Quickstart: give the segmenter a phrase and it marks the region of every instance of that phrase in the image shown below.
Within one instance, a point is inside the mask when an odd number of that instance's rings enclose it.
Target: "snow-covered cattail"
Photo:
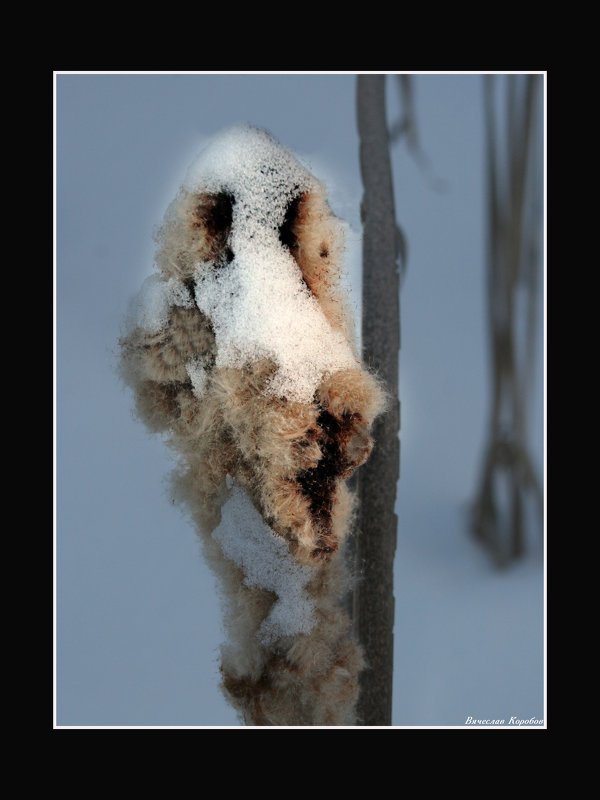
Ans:
[[[350,580],[343,549],[351,526],[353,499],[345,481],[371,452],[370,426],[384,406],[384,395],[376,378],[362,366],[353,338],[353,326],[340,282],[344,248],[342,224],[329,209],[324,185],[265,131],[251,126],[237,126],[216,137],[193,164],[157,235],[156,271],[144,284],[122,342],[122,374],[135,393],[137,413],[151,430],[166,432],[179,461],[173,480],[173,495],[186,506],[203,541],[205,557],[220,578],[228,639],[222,648],[221,672],[226,696],[248,725],[353,725],[362,657],[341,602]]]

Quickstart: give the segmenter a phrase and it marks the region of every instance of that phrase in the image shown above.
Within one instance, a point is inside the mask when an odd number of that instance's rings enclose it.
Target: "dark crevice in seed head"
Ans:
[[[233,219],[233,207],[235,203],[235,197],[230,192],[225,191],[215,194],[203,195],[195,211],[195,226],[203,228],[207,238],[211,244],[212,257],[218,267],[233,261],[234,254],[228,243]]]
[[[304,196],[301,194],[296,196],[289,202],[285,212],[284,219],[279,230],[279,238],[283,245],[287,247],[293,255],[298,248],[298,239],[295,230],[295,226],[298,220],[300,204]]]
[[[323,456],[316,466],[300,472],[296,478],[302,494],[309,500],[309,510],[316,527],[323,533],[314,554],[332,552],[336,547],[336,543],[330,539],[333,507],[337,481],[341,477],[347,477],[350,466],[345,453],[347,441],[350,435],[356,415],[346,414],[339,419],[322,409],[317,420],[318,432],[317,439]]]
[[[233,215],[233,206],[235,203],[235,197],[229,192],[221,192],[212,196],[212,201],[208,206],[209,214],[206,220],[206,226],[209,233],[215,237],[226,236],[229,234],[231,228]]]

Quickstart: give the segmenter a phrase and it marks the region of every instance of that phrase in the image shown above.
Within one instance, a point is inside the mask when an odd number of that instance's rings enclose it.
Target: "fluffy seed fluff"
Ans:
[[[356,351],[351,320],[340,284],[344,227],[329,209],[324,186],[265,130],[238,125],[215,138],[192,165],[157,234],[156,270],[143,285],[122,340],[122,375],[134,392],[138,415],[152,431],[164,431],[180,462],[173,478],[173,492],[191,514],[204,545],[205,556],[220,578],[228,638],[222,649],[221,670],[225,695],[248,725],[353,725],[362,655],[341,602],[350,581],[343,554],[355,502],[345,481],[368,457],[372,447],[371,424],[384,407],[384,393],[376,378],[364,368]]]

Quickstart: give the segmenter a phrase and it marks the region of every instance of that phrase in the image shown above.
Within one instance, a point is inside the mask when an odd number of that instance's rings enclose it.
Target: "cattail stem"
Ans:
[[[375,446],[369,462],[358,473],[359,514],[355,561],[359,582],[354,594],[353,615],[356,631],[364,650],[367,666],[361,675],[358,714],[359,725],[391,725],[394,608],[393,569],[398,519],[394,512],[399,466],[399,445],[398,356],[400,344],[398,247],[385,102],[385,75],[359,75],[357,79],[357,113],[360,142],[360,161],[364,190],[361,212],[363,223],[363,299],[362,335],[363,358],[385,383],[390,394],[389,411],[377,420],[373,428]]]

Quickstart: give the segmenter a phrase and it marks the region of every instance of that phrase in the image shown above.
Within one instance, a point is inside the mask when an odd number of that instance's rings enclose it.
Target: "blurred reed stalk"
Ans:
[[[484,76],[484,101],[488,206],[487,233],[487,295],[490,353],[491,400],[487,439],[471,522],[473,534],[490,550],[497,565],[505,565],[525,553],[527,519],[536,524],[543,521],[543,491],[528,449],[528,411],[535,360],[535,336],[540,294],[542,211],[538,137],[540,133],[538,112],[543,78],[539,75],[510,75],[506,76]]]

